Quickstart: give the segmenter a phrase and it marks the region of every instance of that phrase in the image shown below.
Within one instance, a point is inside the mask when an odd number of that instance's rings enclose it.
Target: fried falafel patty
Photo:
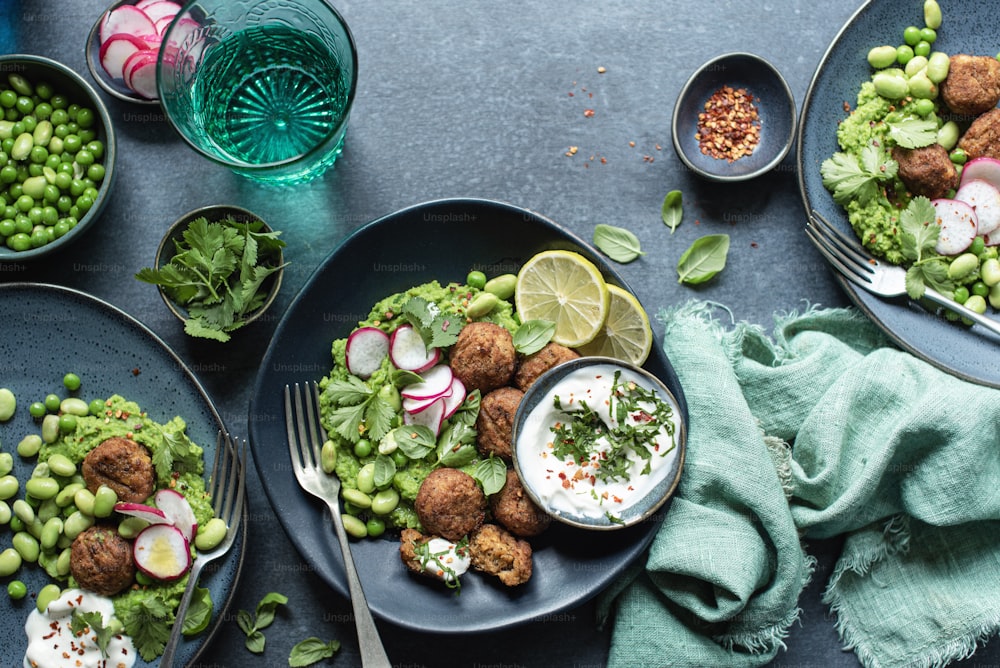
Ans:
[[[524,358],[520,363],[514,377],[514,385],[523,391],[527,390],[534,381],[545,372],[560,363],[578,358],[579,354],[570,348],[551,342],[538,351]]]
[[[487,456],[491,454],[510,460],[512,456],[512,432],[515,413],[524,393],[517,388],[506,386],[492,391],[482,398],[476,423],[477,437],[477,447],[480,453]]]
[[[514,470],[508,469],[506,476],[506,482],[500,491],[490,497],[490,507],[493,518],[514,535],[521,537],[537,536],[550,526],[551,517],[537,506],[528,495],[524,489],[520,479]]]
[[[470,556],[473,568],[479,571],[497,576],[502,583],[508,586],[515,586],[527,582],[532,574],[532,552],[530,544],[525,540],[517,538],[504,529],[494,524],[484,524],[471,535],[469,543]]]
[[[981,157],[988,157],[1000,159],[1000,109],[994,109],[979,116],[968,128],[959,141],[958,146],[967,153],[969,159]]]
[[[120,536],[114,527],[102,525],[94,525],[77,535],[71,544],[70,561],[70,573],[80,587],[105,596],[113,596],[131,585],[135,576],[135,566],[132,554],[132,544]]]
[[[511,333],[505,328],[497,324],[486,322],[471,322],[462,329],[450,353],[449,363],[453,372],[470,392],[477,389],[484,394],[508,384],[514,373],[516,362],[516,351],[514,347]]]
[[[939,93],[942,100],[953,113],[967,115],[978,115],[986,112],[995,107],[1000,100],[1000,63],[996,58],[988,56],[976,56],[965,54],[957,54],[950,57],[948,74],[939,87]]]
[[[469,563],[467,552],[468,547],[455,547],[451,553],[439,553],[429,557],[427,549],[421,554],[418,548],[434,540],[435,536],[426,536],[414,529],[407,528],[402,531],[400,537],[400,556],[405,566],[412,572],[434,579],[448,582],[456,580],[465,573]]]
[[[414,502],[414,508],[426,533],[437,535],[452,541],[459,540],[479,527],[485,519],[487,504],[485,495],[474,478],[463,471],[451,468],[440,468],[431,472],[422,482]]]
[[[892,148],[892,157],[899,164],[898,175],[910,192],[916,195],[923,195],[931,199],[946,197],[949,191],[958,187],[959,175],[945,148],[936,143],[929,146],[913,149],[908,149],[898,146]]]
[[[81,466],[81,471],[88,489],[94,493],[103,484],[114,490],[120,502],[142,503],[153,493],[155,486],[155,476],[151,456],[145,447],[128,438],[120,437],[112,437],[102,442],[86,455]]]

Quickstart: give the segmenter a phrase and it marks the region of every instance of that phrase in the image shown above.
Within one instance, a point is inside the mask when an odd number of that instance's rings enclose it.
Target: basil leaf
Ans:
[[[203,631],[208,626],[213,610],[213,603],[209,589],[201,587],[196,587],[189,608],[185,615],[183,622],[182,631],[185,636],[193,636]]]
[[[475,446],[470,444],[459,444],[443,452],[439,460],[440,465],[455,468],[459,468],[471,463],[476,457],[478,452]]]
[[[394,369],[391,375],[391,380],[393,385],[398,388],[411,384],[417,383],[422,381],[422,377],[413,371],[400,369]]]
[[[390,456],[379,453],[374,462],[374,484],[378,487],[382,487],[391,483],[396,473],[396,466],[394,461]]]
[[[437,442],[431,429],[423,425],[411,425],[394,429],[387,438],[395,438],[398,448],[409,458],[413,460],[421,460],[436,448]]]
[[[253,627],[258,630],[265,628],[273,622],[276,608],[287,603],[287,597],[279,593],[272,592],[266,595],[258,604],[256,610],[256,619]]]
[[[606,224],[597,224],[594,231],[593,242],[595,246],[613,260],[622,263],[628,263],[645,254],[641,251],[639,239],[627,229]]]
[[[536,319],[522,323],[513,334],[513,343],[516,351],[524,355],[530,355],[540,350],[549,343],[555,331],[555,323],[547,320]]]
[[[239,609],[236,620],[238,625],[245,635],[250,635],[254,630],[254,623],[252,615],[247,610]]]
[[[506,464],[500,459],[496,457],[491,456],[483,460],[478,463],[474,472],[475,479],[479,481],[482,486],[485,495],[489,496],[498,492],[502,489],[506,482],[507,470]]]
[[[340,648],[340,642],[334,639],[327,643],[315,637],[309,637],[293,646],[288,659],[288,665],[293,668],[302,668],[332,657]]]
[[[679,190],[672,190],[665,196],[661,210],[661,217],[665,225],[670,228],[671,235],[674,232],[681,222],[683,214],[682,205],[682,192]]]
[[[245,643],[246,648],[252,653],[259,654],[263,652],[264,650],[266,640],[264,634],[257,630],[254,630],[248,634]]]
[[[709,280],[724,269],[731,239],[727,234],[716,234],[704,236],[696,240],[682,255],[678,263],[677,268],[680,283],[699,284]]]

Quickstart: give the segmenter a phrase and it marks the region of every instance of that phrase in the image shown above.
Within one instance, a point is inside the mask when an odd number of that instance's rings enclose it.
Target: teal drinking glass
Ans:
[[[342,150],[357,81],[357,54],[351,31],[338,11],[326,0],[194,0],[185,4],[163,35],[157,67],[158,95],[167,118],[186,142],[203,155],[241,175],[267,184],[292,185],[314,180],[332,167]]]

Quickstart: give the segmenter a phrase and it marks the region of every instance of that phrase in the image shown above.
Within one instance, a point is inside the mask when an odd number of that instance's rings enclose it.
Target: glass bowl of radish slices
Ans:
[[[158,103],[156,73],[161,37],[182,7],[181,3],[173,0],[122,0],[111,5],[96,21],[88,36],[86,54],[88,67],[92,76],[101,88],[114,97],[124,101],[150,105]]]

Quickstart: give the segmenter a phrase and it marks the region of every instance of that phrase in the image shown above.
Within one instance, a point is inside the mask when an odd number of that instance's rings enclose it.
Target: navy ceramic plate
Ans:
[[[290,466],[281,395],[286,384],[321,379],[332,366],[331,341],[347,335],[369,312],[372,305],[385,296],[436,278],[439,282],[463,281],[470,270],[478,269],[489,275],[514,272],[534,253],[554,248],[579,251],[595,262],[609,280],[622,284],[611,268],[586,244],[554,223],[530,211],[497,202],[463,199],[436,201],[408,208],[370,223],[353,234],[320,265],[288,307],[264,356],[252,395],[249,414],[251,446],[262,483],[275,512],[298,551],[326,583],[346,597],[347,591],[342,558],[325,506],[299,489]],[[409,629],[441,633],[456,633],[493,630],[539,619],[583,602],[614,581],[651,541],[663,515],[659,513],[641,524],[597,537],[592,532],[563,525],[554,526],[532,542],[534,553],[533,578],[523,586],[510,588],[474,572],[464,576],[459,597],[433,580],[408,573],[398,555],[398,536],[352,542],[353,553],[370,607],[377,616]],[[685,400],[674,371],[656,344],[645,367],[669,386],[687,420]]]
[[[140,404],[159,423],[178,415],[185,419],[190,437],[205,448],[207,461],[212,462],[217,431],[224,426],[220,416],[196,378],[162,340],[136,320],[112,306],[82,292],[41,284],[16,283],[0,285],[0,357],[3,371],[1,385],[14,391],[19,403],[13,419],[0,425],[0,439],[9,453],[26,433],[37,433],[38,427],[27,412],[28,403],[51,393],[67,396],[61,380],[69,370],[81,376],[82,384],[76,395],[86,399],[104,398],[117,393]],[[206,568],[199,582],[210,589],[215,606],[212,623],[205,633],[180,645],[177,665],[191,666],[223,621],[240,573],[247,535],[243,529],[232,550],[219,564],[218,570]],[[0,666],[21,666],[27,643],[23,627],[39,589],[50,581],[41,568],[25,564],[16,576],[27,584],[29,595],[20,601],[5,600],[0,613]],[[15,473],[21,481],[28,477],[35,462],[15,456]],[[10,547],[11,532],[0,530],[0,549]],[[147,663],[139,659],[135,666],[156,666],[159,662]]]
[[[864,5],[843,27],[820,62],[805,98],[797,141],[799,182],[806,210],[815,209],[839,228],[851,233],[846,215],[823,186],[820,171],[821,163],[838,149],[835,134],[838,122],[846,116],[844,105],[854,108],[860,84],[871,74],[865,56],[872,46],[901,43],[903,30],[910,25],[923,26],[922,3],[914,0],[875,0]],[[939,367],[967,380],[1000,388],[1000,338],[974,326],[971,331],[938,317],[907,301],[888,301],[880,299],[840,279],[854,303],[903,348]],[[995,3],[988,0],[970,0],[947,7],[934,49],[952,54],[996,55],[996,35],[1000,28],[1000,18]],[[816,264],[824,262],[817,252]]]

